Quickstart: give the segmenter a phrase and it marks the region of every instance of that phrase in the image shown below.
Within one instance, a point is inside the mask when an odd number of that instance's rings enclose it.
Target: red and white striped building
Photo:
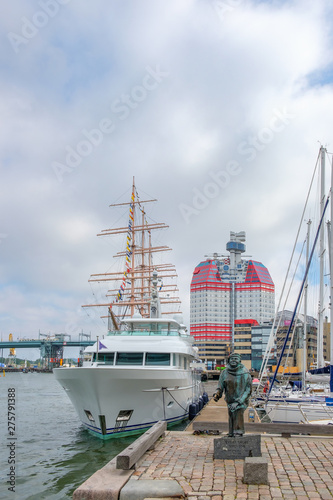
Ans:
[[[260,262],[242,259],[241,255],[245,250],[245,232],[236,233],[230,232],[230,241],[225,245],[229,254],[225,255],[216,254],[197,265],[194,271],[191,283],[190,306],[190,330],[196,341],[196,344],[201,346],[199,353],[204,351],[203,347],[208,343],[211,347],[224,345],[229,347],[233,342],[235,320],[254,320],[260,324],[270,320],[274,317],[275,288],[271,277],[266,267]],[[212,347],[211,352],[214,358]]]

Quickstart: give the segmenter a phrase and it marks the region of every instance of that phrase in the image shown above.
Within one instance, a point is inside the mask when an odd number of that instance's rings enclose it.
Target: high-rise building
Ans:
[[[255,320],[259,325],[271,320],[274,314],[275,287],[267,268],[261,263],[251,259],[247,260],[241,256],[245,251],[245,232],[234,233],[230,232],[230,240],[226,246],[228,255],[214,254],[198,264],[194,271],[191,283],[190,306],[190,329],[198,347],[200,357],[216,365],[223,364],[226,356],[234,344],[235,320]]]

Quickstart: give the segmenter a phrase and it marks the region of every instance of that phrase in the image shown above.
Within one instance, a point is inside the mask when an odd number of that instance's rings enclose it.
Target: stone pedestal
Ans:
[[[239,459],[244,459],[247,457],[261,457],[261,435],[256,435],[248,434],[241,437],[231,437],[225,436],[220,438],[214,439],[214,459],[230,459],[234,460]]]

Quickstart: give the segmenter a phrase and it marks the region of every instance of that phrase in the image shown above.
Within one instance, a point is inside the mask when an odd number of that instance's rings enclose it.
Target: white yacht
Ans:
[[[132,317],[128,320],[123,320],[120,325],[122,329],[110,331],[107,336],[93,346],[86,348],[83,366],[75,368],[54,368],[55,377],[66,391],[82,422],[89,430],[101,437],[117,436],[144,431],[159,420],[166,420],[169,424],[178,422],[188,418],[190,403],[200,400],[201,392],[200,372],[192,364],[198,357],[192,345],[192,337],[187,334],[183,326],[174,319]]]
[[[124,257],[123,271],[116,273],[93,274],[90,280],[100,282],[111,281],[114,287],[105,295],[114,297],[105,304],[92,304],[108,307],[108,333],[85,350],[82,366],[74,368],[59,367],[53,370],[56,379],[66,391],[82,422],[87,429],[102,438],[142,432],[161,419],[170,424],[179,422],[197,411],[197,407],[202,404],[200,367],[197,349],[193,347],[193,337],[189,335],[181,321],[176,319],[180,311],[168,311],[168,315],[162,315],[162,306],[179,306],[179,300],[172,295],[177,290],[174,283],[168,285],[161,280],[175,275],[172,264],[154,264],[152,258],[154,253],[170,249],[164,246],[151,247],[151,230],[167,227],[163,224],[148,223],[145,210],[138,197],[134,181],[129,209],[128,224],[121,228],[102,231],[101,236],[127,233],[126,250],[118,253],[115,257]],[[139,210],[139,218],[135,214],[135,209]],[[208,397],[204,394],[205,403]]]

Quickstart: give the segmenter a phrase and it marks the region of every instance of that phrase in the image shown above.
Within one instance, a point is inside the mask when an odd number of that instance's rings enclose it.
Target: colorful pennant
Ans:
[[[131,282],[126,280],[131,268],[131,260],[132,252],[131,248],[132,234],[132,225],[134,222],[134,207],[135,195],[133,190],[131,197],[131,200],[129,212],[129,217],[127,237],[126,251],[125,270],[123,276],[122,284],[121,284],[116,297],[116,301],[122,300],[123,293],[127,284]]]

